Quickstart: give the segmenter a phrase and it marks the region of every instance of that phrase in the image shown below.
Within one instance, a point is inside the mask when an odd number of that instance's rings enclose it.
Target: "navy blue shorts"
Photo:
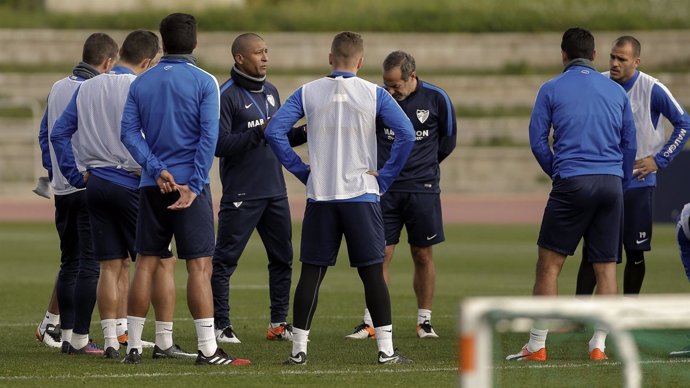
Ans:
[[[136,247],[138,253],[143,255],[165,257],[171,240],[174,235],[177,254],[180,259],[192,259],[212,256],[215,244],[214,220],[211,195],[209,185],[205,185],[203,190],[192,203],[190,207],[182,210],[170,210],[166,208],[179,199],[179,193],[161,194],[159,188],[154,186],[140,188],[139,215],[137,220]]]
[[[650,251],[651,247],[653,216],[653,204],[655,188],[654,186],[631,189],[624,193],[624,211],[623,242],[626,250]]]
[[[132,260],[136,260],[135,241],[139,195],[139,191],[135,189],[130,189],[98,177],[92,174],[87,183],[87,198],[92,235],[94,240],[94,256],[99,260],[123,259],[130,256]]]
[[[342,238],[345,237],[351,267],[363,267],[383,262],[385,246],[383,220],[379,203],[361,202],[308,202],[306,206],[302,230],[301,247],[301,262],[321,266],[331,266],[335,265]]]
[[[409,245],[417,247],[425,247],[437,244],[445,240],[443,226],[440,194],[434,193],[387,192],[381,198],[381,207],[384,221],[386,245],[394,245],[398,243],[403,226],[406,228]]]
[[[622,232],[623,196],[621,178],[613,175],[588,175],[554,180],[544,213],[539,235],[538,243],[540,247],[554,251],[567,256],[573,255],[581,239],[584,238],[587,251],[590,262],[616,262],[619,256],[619,246]]]

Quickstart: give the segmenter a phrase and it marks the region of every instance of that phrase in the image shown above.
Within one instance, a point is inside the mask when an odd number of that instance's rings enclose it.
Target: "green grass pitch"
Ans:
[[[262,245],[256,234],[252,238],[232,279],[231,300],[233,322],[242,344],[224,344],[225,350],[236,356],[251,359],[254,364],[244,367],[200,367],[184,360],[152,360],[147,349],[141,365],[123,365],[116,361],[80,356],[66,356],[36,343],[33,332],[46,307],[59,262],[57,235],[51,223],[0,223],[0,333],[0,386],[72,387],[76,385],[169,387],[178,386],[291,386],[310,387],[399,386],[454,386],[458,385],[456,328],[459,302],[467,296],[530,295],[534,277],[537,225],[447,225],[446,242],[434,248],[437,282],[432,321],[441,338],[434,340],[420,340],[415,337],[416,306],[412,285],[412,265],[407,244],[399,245],[393,264],[390,290],[393,307],[394,341],[400,352],[416,360],[412,366],[377,366],[375,341],[348,341],[343,338],[360,321],[364,303],[361,283],[354,269],[349,268],[344,249],[337,265],[329,270],[321,289],[319,304],[312,326],[308,365],[301,367],[280,365],[292,348],[288,342],[268,342],[264,337],[269,318],[266,260]],[[549,335],[549,361],[540,365],[502,361],[505,354],[517,351],[527,339],[527,333],[508,333],[495,335],[493,377],[497,387],[552,387],[622,387],[621,365],[617,360],[613,344],[609,341],[609,362],[594,363],[587,360],[587,342],[592,332],[588,331]],[[690,343],[684,331],[634,333],[641,351],[644,387],[687,387],[690,376],[685,360],[669,360],[666,353]],[[654,247],[648,261],[643,293],[684,293],[690,289],[679,260],[672,225],[656,225]],[[196,349],[194,328],[186,306],[184,262],[179,262],[176,275],[177,293],[175,339],[184,349]],[[561,276],[560,294],[573,294],[578,258],[569,258]],[[93,339],[102,344],[98,314],[94,312],[91,330]],[[300,225],[294,227],[295,257],[299,256]],[[144,337],[153,339],[153,317],[150,313]],[[297,281],[300,265],[296,260],[293,276],[293,288]],[[622,275],[622,266],[618,266],[619,280]]]

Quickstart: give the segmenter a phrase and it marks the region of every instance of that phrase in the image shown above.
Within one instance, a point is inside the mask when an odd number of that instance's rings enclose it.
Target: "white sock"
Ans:
[[[61,329],[61,335],[63,342],[66,342],[71,343],[72,337],[73,329]]]
[[[596,327],[593,335],[589,342],[589,349],[590,353],[594,348],[599,348],[602,352],[605,351],[605,343],[608,331],[600,327]]]
[[[369,311],[366,307],[364,311],[363,322],[371,327],[373,327],[373,322]]]
[[[83,334],[73,333],[72,336],[71,340],[71,344],[74,349],[81,349],[85,347],[88,343],[89,335],[87,334]]]
[[[104,344],[104,349],[111,347],[117,350],[120,348],[120,345],[117,338],[117,329],[116,331],[117,323],[117,319],[105,319],[101,321],[101,325],[103,330]]]
[[[173,322],[155,321],[155,344],[162,350],[166,350],[173,346],[173,335],[172,337],[173,329]]]
[[[45,315],[45,317],[41,322],[40,327],[40,331],[41,333],[45,332],[46,328],[48,324],[56,325],[59,324],[60,315],[58,314],[53,314],[47,311]]]
[[[418,309],[417,325],[418,324],[419,325],[425,322],[426,321],[431,322],[431,310],[427,309]]]
[[[196,330],[198,343],[198,350],[202,352],[203,355],[208,357],[216,353],[217,347],[214,325],[214,318],[205,318],[203,319],[195,319],[194,322]]]
[[[126,317],[124,318],[117,318],[116,321],[116,334],[117,336],[121,336],[126,333],[127,333],[127,319]]]
[[[133,349],[137,350],[139,354],[142,354],[142,343],[141,339],[144,326],[146,319],[145,317],[141,317],[131,316],[127,315],[128,345],[127,354]]]
[[[533,327],[530,330],[530,337],[529,341],[527,345],[527,350],[531,352],[535,352],[545,347],[545,343],[548,332],[548,329],[537,329]]]
[[[294,327],[293,327],[292,350],[291,356],[294,356],[301,352],[303,352],[306,356],[307,352],[308,339],[310,330],[304,330]]]
[[[378,350],[389,356],[393,354],[394,350],[392,338],[392,324],[390,325],[375,327],[376,342],[377,340]]]
[[[279,322],[277,323],[271,322],[270,325],[271,328],[275,328],[285,324],[287,324],[287,322]]]

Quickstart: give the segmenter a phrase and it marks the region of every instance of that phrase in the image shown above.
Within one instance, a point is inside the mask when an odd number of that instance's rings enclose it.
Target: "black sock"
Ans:
[[[295,292],[293,306],[293,326],[299,329],[305,330],[309,330],[317,306],[319,289],[327,270],[327,266],[319,266],[303,263],[302,264],[300,277]]]
[[[371,315],[374,327],[386,326],[392,324],[390,298],[387,286],[383,277],[383,264],[375,264],[364,267],[358,267],[358,272],[364,286],[365,292],[365,298],[367,307]]]
[[[596,284],[596,277],[594,272],[593,265],[588,260],[588,256],[585,249],[583,249],[582,261],[581,261],[577,276],[576,289],[576,295],[592,295],[594,291]]]
[[[639,295],[646,271],[646,267],[644,259],[644,251],[636,250],[631,250],[626,252],[626,263],[624,273],[624,283],[623,290],[624,294],[628,294]]]

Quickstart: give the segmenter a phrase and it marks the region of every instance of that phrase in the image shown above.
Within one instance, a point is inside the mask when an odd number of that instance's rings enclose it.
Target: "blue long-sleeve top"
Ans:
[[[205,185],[210,183],[209,171],[212,165],[219,131],[219,88],[215,77],[194,65],[190,60],[178,56],[174,57],[163,56],[159,64],[140,75],[131,85],[123,115],[121,131],[122,141],[136,161],[143,167],[140,187],[157,186],[156,180],[163,170],[170,171],[178,184],[187,184],[194,193],[199,194]]]
[[[529,124],[529,135],[532,152],[544,172],[552,179],[556,177],[567,178],[575,176],[597,174],[621,176],[625,187],[630,182],[636,149],[635,125],[629,100],[623,88],[591,67],[579,64],[567,66],[562,74],[543,84],[538,93]],[[549,144],[549,135],[553,127],[553,152]]]
[[[396,135],[391,150],[390,157],[378,171],[377,181],[380,193],[386,192],[405,164],[415,141],[414,130],[410,121],[390,94],[381,87],[376,87],[376,118],[382,120],[388,128],[394,129]],[[288,133],[297,121],[305,116],[302,95],[302,88],[298,88],[284,103],[267,126],[265,133],[266,139],[283,165],[303,183],[306,184],[309,176],[309,166],[303,162],[290,145],[288,138]],[[335,71],[330,77],[342,76],[346,78],[356,76],[352,73]],[[370,196],[364,195],[363,201],[371,201]]]

